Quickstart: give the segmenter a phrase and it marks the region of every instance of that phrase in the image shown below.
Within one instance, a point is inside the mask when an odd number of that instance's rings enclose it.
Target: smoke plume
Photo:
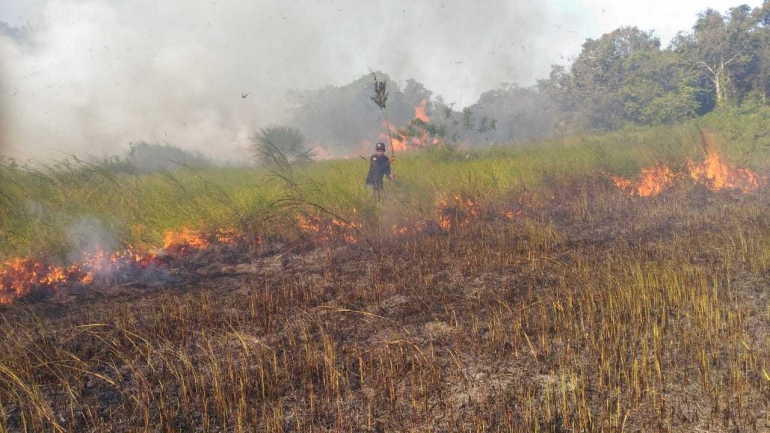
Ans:
[[[265,124],[286,121],[288,89],[304,90],[348,83],[375,68],[400,81],[413,78],[458,107],[473,104],[480,94],[505,82],[528,84],[547,75],[551,63],[565,62],[553,47],[564,45],[565,33],[578,21],[572,12],[558,12],[535,0],[470,2],[450,1],[413,2],[404,0],[364,2],[349,0],[280,2],[276,1],[218,0],[192,1],[44,0],[31,5],[21,0],[12,0],[0,14],[0,85],[0,151],[9,156],[47,159],[63,157],[62,152],[98,156],[121,154],[130,142],[170,143],[217,160],[244,161],[249,136]],[[572,52],[579,48],[580,40],[574,40]]]

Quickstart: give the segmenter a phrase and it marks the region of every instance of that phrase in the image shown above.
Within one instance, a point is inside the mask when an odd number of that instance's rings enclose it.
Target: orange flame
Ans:
[[[165,233],[163,249],[166,253],[176,254],[188,252],[194,250],[201,250],[206,248],[211,244],[203,233],[185,227],[179,232],[168,231]]]
[[[749,193],[757,190],[762,184],[766,183],[766,178],[757,176],[754,172],[746,168],[736,168],[721,161],[720,155],[714,152],[709,154],[703,162],[699,163],[689,161],[687,165],[690,176],[695,182],[703,184],[711,191],[718,191],[724,189],[734,189],[742,191],[744,193]]]
[[[348,243],[353,244],[357,243],[357,230],[361,229],[363,225],[355,221],[342,221],[336,218],[328,219],[324,219],[317,215],[306,215],[298,214],[296,217],[298,226],[302,232],[312,235],[315,240],[326,243],[331,242],[335,239],[341,239]],[[356,215],[356,208],[351,212]]]
[[[631,195],[636,195],[642,197],[650,197],[658,195],[668,188],[673,187],[675,178],[674,174],[668,166],[660,165],[655,167],[647,169],[643,169],[640,177],[635,183],[628,179],[611,175],[610,177],[618,188],[625,190]]]
[[[394,150],[399,152],[407,150],[407,141],[401,139],[396,128],[391,124],[388,121],[383,122],[383,126],[387,129],[388,133],[382,133],[378,136],[378,140],[387,143],[390,141],[392,146]]]
[[[444,198],[440,200],[437,206],[439,215],[438,225],[444,230],[448,230],[454,227],[464,226],[472,220],[480,217],[482,213],[482,209],[480,205],[471,198],[464,198],[458,194],[449,199]]]
[[[410,224],[401,226],[395,223],[392,227],[392,233],[396,235],[417,235],[424,232],[427,227],[429,226],[429,222],[423,221],[415,225]]]
[[[741,167],[737,168],[722,161],[720,154],[716,152],[710,152],[705,160],[699,163],[690,160],[686,163],[689,176],[695,183],[705,185],[710,191],[717,191],[725,189],[738,190],[744,193],[752,193],[768,182],[767,176],[759,176],[751,170]],[[643,169],[637,183],[623,177],[608,175],[619,189],[626,190],[629,194],[644,197],[656,196],[668,188],[673,187],[676,176],[668,166],[660,165],[652,168]]]
[[[65,281],[67,277],[63,268],[56,266],[47,266],[42,263],[29,259],[16,258],[0,266],[0,305],[12,303],[14,299],[28,294],[36,287],[52,287]]]
[[[0,305],[12,303],[16,299],[26,295],[37,289],[55,291],[64,284],[77,283],[84,285],[92,284],[96,279],[109,280],[115,273],[132,266],[145,267],[157,262],[157,251],[140,252],[133,247],[129,246],[123,250],[111,253],[100,250],[90,253],[84,253],[80,261],[65,268],[57,265],[48,264],[32,258],[16,258],[0,265]],[[163,251],[166,255],[180,255],[189,251],[207,248],[214,242],[221,244],[234,244],[240,236],[234,229],[228,228],[217,229],[210,235],[185,228],[179,233],[168,231],[165,237]]]
[[[427,132],[420,137],[402,138],[405,127],[400,130],[390,123],[384,120],[383,125],[388,133],[381,133],[378,138],[381,141],[385,142],[388,140],[392,140],[392,146],[395,151],[406,151],[410,144],[419,147],[428,144]],[[425,123],[430,123],[430,118],[427,114],[427,107],[428,101],[427,98],[421,101],[419,105],[415,107],[415,112],[414,119],[418,119]],[[437,144],[439,139],[434,139],[432,143]]]
[[[408,233],[409,231],[409,227],[404,226],[400,227],[398,225],[394,224],[392,228],[394,233],[396,234],[403,235]]]
[[[427,99],[423,99],[420,104],[416,107],[415,108],[415,118],[419,119],[426,123],[430,122],[430,119],[426,113],[427,107],[427,103],[428,103]]]
[[[629,179],[624,178],[619,176],[609,175],[609,176],[617,188],[624,190],[631,189],[631,194],[633,194],[633,190],[634,186],[633,182]]]

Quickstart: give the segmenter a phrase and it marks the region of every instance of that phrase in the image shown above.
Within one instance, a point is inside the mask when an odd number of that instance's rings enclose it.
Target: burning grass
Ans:
[[[729,190],[735,190],[745,193],[755,192],[761,187],[767,184],[768,176],[758,175],[753,171],[744,167],[736,167],[724,161],[724,157],[719,151],[719,146],[711,133],[704,129],[699,129],[700,137],[699,145],[705,156],[704,161],[698,162],[692,159],[688,159],[684,166],[686,172],[677,173],[666,164],[659,164],[650,168],[642,168],[640,178],[635,182],[619,176],[609,175],[614,184],[619,188],[628,192],[632,195],[647,197],[655,196],[672,187],[677,179],[686,177],[690,179],[697,185],[702,185],[712,191]]]
[[[703,162],[686,161],[687,176],[697,185],[702,185],[712,191],[729,190],[735,190],[745,193],[755,192],[768,182],[767,176],[760,176],[748,168],[741,167],[737,168],[729,164],[723,162],[719,153],[710,153]],[[632,195],[643,197],[655,196],[674,186],[676,179],[686,177],[682,174],[677,175],[667,165],[659,165],[651,168],[643,169],[639,179],[635,182],[619,176],[609,176],[617,187],[628,192]]]
[[[718,191],[724,189],[733,189],[748,193],[756,191],[763,185],[767,183],[767,177],[758,175],[749,169],[741,167],[737,168],[723,162],[719,153],[710,153],[701,164],[689,161],[687,165],[690,177],[697,183],[705,185],[709,189],[713,191]]]
[[[4,306],[0,312],[0,431],[427,431],[766,431],[770,429],[770,221],[765,212],[770,202],[759,173],[757,188],[730,187],[713,193],[706,178],[694,179],[686,162],[653,170],[651,177],[669,179],[659,194],[640,199],[643,184],[631,181],[624,192],[612,186],[598,171],[652,165],[625,151],[545,148],[500,154],[438,164],[421,157],[399,159],[396,179],[382,202],[371,201],[352,179],[362,179],[350,161],[306,168],[302,174],[325,182],[305,183],[304,196],[321,207],[278,209],[267,224],[218,224],[238,229],[204,232],[181,229],[155,238],[154,264],[172,267],[184,283],[86,297],[73,293],[51,301]],[[208,218],[231,222],[226,208],[246,220],[245,208],[269,196],[255,190],[256,199],[234,187],[216,202],[180,181],[186,201],[209,204]],[[43,288],[69,282],[68,266],[47,268],[39,262],[16,258],[14,268]],[[106,252],[79,265],[99,282],[99,268],[113,266]],[[116,262],[144,257],[153,250],[132,248]],[[128,221],[146,225],[137,234],[157,231],[148,218]],[[597,168],[595,154],[617,165]],[[685,182],[697,182],[698,188],[677,188]],[[184,204],[170,201],[175,214]]]
[[[190,253],[206,250],[213,246],[245,244],[247,236],[232,228],[220,228],[207,232],[185,228],[175,231],[166,231],[162,248],[139,249],[131,246],[113,253],[101,249],[83,254],[78,262],[67,264],[52,264],[34,257],[15,258],[0,265],[0,305],[9,304],[20,298],[43,298],[66,286],[78,285],[89,286],[95,283],[126,283],[129,275],[134,277],[148,267],[164,267],[168,261],[179,259]],[[393,225],[390,235],[417,235],[425,232],[435,232],[437,228],[446,231],[465,226],[473,222],[490,221],[502,218],[512,219],[516,215],[522,215],[522,211],[502,210],[492,205],[482,206],[473,198],[456,195],[448,199],[440,199],[436,207],[437,219],[414,222],[404,226]],[[326,246],[342,243],[355,245],[377,231],[375,227],[365,227],[353,207],[348,221],[329,215],[305,212],[296,215],[296,228],[316,246]],[[525,195],[518,201],[522,203],[531,201],[530,195]]]
[[[512,219],[488,216],[501,205],[459,195],[436,209],[458,208],[464,214],[452,228],[383,242],[378,253],[359,243],[349,245],[344,238],[299,253],[241,249],[235,264],[209,263],[218,256],[210,254],[187,284],[130,297],[60,303],[54,316],[43,303],[4,311],[1,321],[0,425],[9,430],[231,430],[240,431],[443,430],[584,431],[662,430],[763,431],[770,428],[770,356],[767,278],[770,267],[766,221],[756,219],[768,204],[765,198],[721,195],[707,201],[691,191],[674,190],[677,200],[638,200],[602,186],[600,179],[587,179],[585,184],[553,189],[541,200],[526,195],[515,206],[526,211]],[[597,191],[585,211],[578,190],[584,187]],[[233,272],[208,277],[211,266]],[[333,227],[308,218],[309,228]]]
[[[178,258],[190,252],[203,250],[215,243],[229,245],[235,244],[237,236],[233,229],[217,229],[211,234],[186,228],[177,232],[171,231],[165,232],[163,248],[142,251],[130,246],[123,250],[110,252],[99,249],[93,252],[85,252],[79,261],[64,265],[47,263],[43,260],[32,257],[16,258],[0,265],[0,305],[12,303],[16,299],[30,296],[37,297],[46,297],[64,286],[78,285],[87,286],[97,283],[120,283],[150,267],[161,266],[170,258]]]

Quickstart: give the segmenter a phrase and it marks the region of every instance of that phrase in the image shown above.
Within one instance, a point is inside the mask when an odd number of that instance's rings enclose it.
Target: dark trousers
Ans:
[[[372,194],[376,197],[374,198],[380,199],[382,196],[384,188],[382,183],[367,183],[366,185],[372,192]]]

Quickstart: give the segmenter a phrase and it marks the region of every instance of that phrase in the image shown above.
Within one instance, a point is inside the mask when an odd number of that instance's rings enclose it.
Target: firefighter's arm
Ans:
[[[395,174],[392,172],[391,167],[391,160],[389,160],[386,162],[385,173],[389,179],[393,180],[395,178]]]

